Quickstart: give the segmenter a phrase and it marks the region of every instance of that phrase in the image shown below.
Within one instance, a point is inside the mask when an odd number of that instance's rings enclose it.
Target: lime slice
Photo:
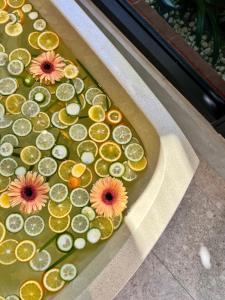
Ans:
[[[36,253],[34,257],[29,263],[30,267],[35,271],[40,272],[46,271],[50,265],[52,260],[51,257],[50,253],[46,250],[42,250],[42,251]]]
[[[56,49],[59,45],[59,38],[56,33],[49,31],[45,31],[39,36],[38,40],[38,44],[41,49],[45,51],[50,51]]]
[[[10,158],[3,158],[5,159],[1,160],[0,165],[0,174],[3,176],[8,177],[13,175],[18,165],[16,161],[14,159]]]
[[[13,37],[19,36],[23,31],[23,26],[19,23],[10,23],[12,22],[8,23],[5,27],[5,32],[8,36]]]
[[[0,175],[0,192],[1,192],[5,191],[8,187],[10,182],[10,178],[8,177],[6,177],[2,175]]]
[[[94,170],[95,168],[95,173],[100,177],[105,177],[109,176],[109,172],[110,162],[108,162],[104,160],[101,158],[99,158],[95,163]]]
[[[100,146],[99,153],[102,159],[106,160],[107,161],[112,162],[116,161],[120,158],[121,154],[122,153],[119,145],[113,142],[105,142]]]
[[[92,105],[92,102],[95,96],[99,94],[102,94],[102,91],[98,88],[94,87],[96,88],[90,88],[86,91],[85,96],[86,101],[91,105]]]
[[[136,172],[142,171],[146,168],[147,164],[147,160],[145,156],[143,156],[142,159],[136,162],[132,161],[128,161],[128,164],[130,168],[134,171],[138,171]]]
[[[89,229],[89,221],[87,217],[81,214],[78,214],[74,216],[71,222],[71,227],[74,232],[79,234],[84,233]]]
[[[89,117],[92,121],[97,122],[103,122],[105,119],[105,112],[102,106],[98,105],[95,105],[91,107],[90,108],[88,112]]]
[[[62,123],[59,119],[59,112],[55,112],[55,114],[54,112],[51,118],[51,123],[57,128],[62,129],[66,129],[68,126]]]
[[[86,189],[82,188],[77,188],[73,190],[72,191],[70,195],[70,199],[72,204],[76,207],[83,207],[87,205],[89,201],[89,194]]]
[[[120,123],[122,120],[122,115],[120,111],[116,109],[113,109],[109,111],[108,110],[107,117],[108,122],[114,125]]]
[[[132,137],[132,133],[128,126],[122,125],[117,125],[113,130],[112,135],[114,140],[119,144],[128,144]]]
[[[17,80],[13,78],[9,77],[4,78],[0,79],[0,94],[4,96],[10,95],[14,93],[17,89],[18,87]]]
[[[49,226],[50,230],[56,233],[62,233],[66,231],[69,228],[70,224],[70,216],[68,215],[62,218],[56,218],[52,216],[49,217]]]
[[[81,94],[84,89],[85,85],[84,86],[84,82],[81,78],[77,77],[74,81],[73,79],[73,83],[75,88],[76,94],[79,94],[77,95]]]
[[[55,144],[55,138],[53,134],[45,130],[46,131],[41,132],[36,139],[36,146],[41,150],[48,150],[52,148]]]
[[[7,217],[5,222],[6,228],[10,233],[17,233],[21,231],[23,229],[24,223],[23,217],[20,214],[16,213],[12,213]]]
[[[38,39],[41,33],[36,31],[35,32],[31,32],[28,37],[28,42],[31,47],[35,49],[40,49],[38,45]]]
[[[80,185],[85,188],[91,184],[92,182],[93,176],[91,170],[88,168],[86,168],[86,169],[82,176],[80,177],[81,181]]]
[[[14,49],[9,55],[9,59],[10,61],[13,60],[18,60],[22,61],[25,67],[27,67],[29,64],[31,60],[31,55],[29,51],[25,48],[16,48],[18,49]]]
[[[78,116],[72,116],[67,113],[66,108],[64,108],[60,110],[58,115],[59,119],[59,121],[65,125],[69,126],[75,124],[78,120],[79,119]]]
[[[98,216],[96,219],[91,222],[91,228],[96,228],[100,230],[101,232],[101,240],[104,240],[109,238],[112,234],[114,229],[113,228],[113,224],[110,218],[102,217],[103,216]]]
[[[93,208],[88,206],[86,206],[82,208],[81,213],[87,217],[89,221],[93,221],[94,220],[96,216],[95,212]]]
[[[58,174],[60,178],[64,181],[68,181],[71,176],[71,173],[74,166],[76,164],[75,161],[71,160],[65,160],[67,161],[63,161],[60,165],[58,170]]]
[[[94,141],[100,143],[104,142],[109,139],[110,134],[110,130],[108,126],[104,123],[95,123],[91,125],[89,129],[89,137]]]
[[[8,22],[9,18],[9,15],[7,11],[3,10],[0,9],[0,24],[4,24],[4,23]]]
[[[22,6],[22,10],[24,13],[28,13],[32,11],[32,5],[30,4],[25,4]]]
[[[0,52],[0,67],[5,66],[8,61],[8,54],[4,52]]]
[[[67,198],[68,194],[68,189],[66,185],[62,183],[55,183],[51,188],[49,192],[49,195],[50,199],[58,203],[62,202]]]
[[[60,269],[60,276],[64,281],[68,282],[74,280],[77,274],[77,270],[75,266],[73,264],[67,263],[68,264],[64,264]]]
[[[77,148],[77,153],[80,158],[83,152],[92,152],[94,156],[97,156],[98,152],[98,147],[96,143],[94,141],[90,140],[87,140],[80,142]]]
[[[8,157],[12,155],[14,149],[13,148],[12,144],[11,144],[7,142],[6,142],[0,145],[0,155],[4,157]]]
[[[46,21],[44,19],[40,18],[41,19],[37,19],[33,24],[33,28],[36,30],[41,32],[41,31],[45,30],[45,29],[47,25]]]
[[[69,83],[64,83],[60,84],[57,88],[56,93],[56,98],[57,96],[58,100],[63,101],[65,102],[70,100],[74,97],[75,93],[75,89],[73,85]]]
[[[18,136],[19,136],[23,137],[28,135],[31,131],[32,130],[32,126],[31,122],[28,119],[22,118],[15,120],[12,126],[13,133]]]
[[[2,144],[6,142],[12,144],[13,147],[17,147],[19,144],[18,138],[16,136],[12,134],[7,134],[5,135],[1,138],[0,143]]]
[[[3,44],[0,43],[0,52],[5,52],[5,46],[4,48]]]
[[[15,250],[15,254],[18,261],[23,262],[27,262],[31,260],[34,256],[36,252],[36,246],[34,242],[27,240],[23,240],[25,241],[21,241],[17,246]]]
[[[124,151],[126,147],[130,144],[134,143],[138,143],[139,145],[139,141],[136,137],[132,137],[129,143],[128,144],[124,144],[123,143],[122,148]]]
[[[27,147],[23,148],[20,154],[20,157],[23,163],[25,163],[27,165],[34,165],[39,162],[39,161],[41,158],[41,153],[39,149],[34,146],[25,146]]]
[[[93,98],[92,105],[101,105],[105,111],[108,111],[111,105],[111,102],[109,98],[104,94],[99,94],[97,95]]]
[[[116,162],[112,164],[111,165],[109,169],[109,172],[112,177],[116,177],[117,178],[122,177],[125,172],[125,167],[122,163],[118,162]]]
[[[7,3],[10,7],[15,8],[19,8],[23,6],[25,2],[25,0],[7,0]]]
[[[129,167],[128,162],[125,162],[123,163],[125,167],[125,171],[122,177],[125,181],[130,182],[136,179],[137,178],[137,174]]]
[[[15,250],[18,244],[19,243],[15,240],[11,239],[3,241],[0,245],[0,264],[5,265],[10,265],[16,262]]]
[[[41,175],[48,177],[52,175],[56,172],[57,168],[57,164],[55,160],[53,158],[49,157],[45,157],[40,160],[38,164],[38,170]]]
[[[21,111],[24,116],[30,118],[36,117],[39,113],[40,112],[40,108],[38,104],[35,102],[31,100],[24,102],[21,108]]]
[[[0,118],[0,129],[7,128],[11,126],[13,122],[13,120],[9,117],[11,116],[4,115],[4,116]]]
[[[124,153],[128,160],[135,162],[139,161],[143,158],[144,154],[144,150],[142,146],[140,144],[136,143],[131,143],[133,144],[128,145],[125,149]]]
[[[6,109],[8,112],[14,115],[15,114],[19,114],[21,113],[21,109],[22,105],[26,102],[26,98],[23,95],[19,94],[13,94],[9,96],[8,96],[5,103]]]
[[[23,82],[24,86],[29,87],[33,86],[34,82],[35,84],[35,79],[29,74],[25,74],[27,75],[23,76]]]
[[[112,222],[113,224],[114,230],[117,230],[120,226],[122,222],[123,218],[122,214],[119,215],[112,218]]]
[[[71,126],[69,130],[69,134],[72,140],[77,141],[77,142],[82,141],[86,139],[88,133],[87,132],[87,128],[82,124],[75,124]]]
[[[50,102],[51,98],[51,94],[47,88],[40,86],[36,86],[30,91],[29,95],[29,99],[35,101],[39,103],[40,107],[46,107]]]
[[[52,216],[56,218],[63,218],[67,216],[70,212],[72,208],[72,205],[69,200],[64,200],[63,202],[59,203],[53,202],[55,201],[50,200],[48,203],[48,210],[51,216]]]
[[[75,65],[71,64],[67,65],[64,69],[64,76],[68,79],[74,79],[78,76],[79,72],[79,70]]]
[[[33,117],[31,121],[33,126],[33,131],[36,132],[41,132],[46,129],[49,128],[50,124],[50,120],[48,114],[44,112],[40,112],[37,116]]]
[[[8,71],[11,75],[16,76],[17,76],[23,73],[24,67],[23,62],[17,59],[18,60],[12,60],[8,63],[7,68]]]
[[[45,223],[42,217],[35,215],[34,215],[27,218],[24,224],[24,229],[27,235],[32,236],[30,237],[35,237],[41,234],[43,231],[45,227]]]

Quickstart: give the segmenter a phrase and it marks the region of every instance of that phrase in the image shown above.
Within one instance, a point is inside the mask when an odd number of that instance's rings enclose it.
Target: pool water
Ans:
[[[80,214],[84,206],[92,207],[90,201],[79,206],[71,202],[71,191],[80,188],[85,189],[89,195],[93,187],[98,181],[108,177],[121,183],[129,194],[135,186],[134,182],[141,180],[147,162],[144,155],[144,148],[133,127],[108,96],[104,90],[83,65],[74,56],[59,37],[59,45],[51,46],[55,42],[47,39],[42,45],[40,37],[36,43],[36,50],[29,42],[29,35],[36,30],[39,37],[48,31],[54,32],[34,9],[22,0],[9,1],[9,5],[0,11],[0,64],[3,59],[0,69],[0,97],[1,101],[0,114],[0,135],[1,139],[0,152],[0,206],[1,222],[6,227],[5,222],[6,218],[13,213],[19,213],[24,220],[33,215],[39,215],[44,221],[44,230],[36,236],[29,235],[23,228],[18,232],[11,233],[8,227],[3,241],[11,239],[21,242],[25,240],[33,241],[36,249],[45,248],[51,256],[51,262],[46,270],[41,272],[35,271],[30,267],[30,259],[23,263],[17,259],[12,263],[5,265],[3,260],[8,253],[6,249],[0,247],[0,296],[20,295],[20,288],[26,281],[35,280],[42,286],[44,299],[49,292],[43,281],[43,274],[53,267],[60,269],[66,262],[73,262],[79,274],[88,262],[87,258],[91,252],[97,252],[98,247],[106,241],[116,229],[111,221],[115,221],[115,216],[103,215],[102,218],[108,220],[108,229],[89,218],[88,226],[83,232],[79,233],[72,228],[71,224],[59,233],[54,232],[49,226],[49,219],[52,215],[55,219],[70,218],[70,223],[74,216]],[[18,204],[14,207],[4,208],[2,195],[10,192],[5,183],[9,177],[11,182],[17,178],[18,174],[26,176],[27,172],[37,172],[44,178],[44,182],[50,187],[57,183],[62,183],[68,191],[68,195],[58,204],[46,194],[48,198],[46,206],[41,209],[24,212]],[[60,80],[53,84],[48,81],[40,81],[40,74],[34,79],[30,69],[33,59],[48,51],[43,47],[48,47],[63,59],[63,67],[58,66],[62,73]],[[55,238],[65,231],[69,232],[74,239],[81,237],[87,242],[83,250],[72,249],[67,253],[60,251],[56,246]],[[12,51],[19,48],[27,49],[31,56],[31,61],[19,72],[17,68],[9,69],[9,62],[13,60]],[[70,168],[60,172],[63,161],[72,161],[73,166],[81,162],[85,172],[77,168],[78,176],[73,175]],[[101,232],[101,239],[94,244],[88,243],[87,234],[93,226]],[[12,154],[8,144],[1,148],[8,134],[13,134],[18,143],[13,146]],[[34,97],[31,91],[38,86],[44,87],[49,92],[47,96],[40,93]],[[66,83],[72,91],[71,97],[64,91],[59,94],[59,86]],[[70,208],[63,216],[57,207],[64,204],[66,200]],[[37,103],[33,110],[28,106],[28,111],[23,110],[24,104],[27,100]],[[43,73],[47,76],[51,73],[51,65],[45,61]],[[53,214],[49,206],[50,200],[59,215]],[[38,143],[37,137],[43,134],[48,139]],[[53,154],[54,145],[63,145],[57,153]],[[6,84],[16,83],[15,88],[6,89]],[[83,130],[80,138],[77,125],[81,124]],[[36,152],[23,151],[32,145]],[[106,200],[110,203],[114,194],[113,190]],[[64,73],[67,65],[71,66],[72,72]],[[4,162],[13,162],[9,171]],[[19,102],[18,97],[12,98],[12,94],[22,95]],[[21,25],[12,27],[11,32],[8,23]],[[8,81],[3,82],[3,78],[13,78],[12,82]],[[115,110],[114,118],[110,119],[110,112]],[[125,210],[121,208],[120,219],[125,214]],[[11,193],[7,199],[12,205],[12,198]],[[72,138],[72,128],[74,128],[76,138]],[[34,296],[31,298],[24,296],[24,299],[39,299]],[[104,168],[98,169],[100,160]],[[19,55],[15,58],[25,63]],[[101,214],[96,209],[95,218]],[[40,162],[47,157],[51,160],[43,160],[42,168]],[[50,239],[52,242],[43,247]],[[50,137],[54,138],[51,146]],[[15,76],[14,71],[21,73]],[[16,124],[20,118],[22,122]],[[18,7],[13,8],[11,3]],[[34,158],[35,154],[41,156]],[[33,192],[29,190],[26,195]],[[91,132],[90,127],[95,128]],[[86,140],[90,141],[85,145]]]

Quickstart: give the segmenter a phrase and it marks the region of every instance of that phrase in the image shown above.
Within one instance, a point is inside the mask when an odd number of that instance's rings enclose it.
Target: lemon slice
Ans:
[[[59,269],[55,268],[54,268],[45,273],[43,279],[43,284],[46,289],[47,290],[51,292],[56,292],[62,289],[65,284],[65,281],[61,279],[60,274],[60,273]]]
[[[109,139],[110,134],[110,130],[108,126],[104,123],[95,123],[91,125],[89,129],[89,135],[90,137],[93,141],[101,143],[104,142]]]
[[[55,144],[55,138],[53,134],[45,130],[46,131],[42,131],[37,137],[36,140],[36,144],[37,148],[43,151],[50,150]]]
[[[66,200],[60,203],[57,203],[51,200],[48,203],[48,210],[51,216],[52,216],[56,218],[63,218],[67,216],[70,212],[72,208],[72,205],[69,200]]]
[[[3,44],[0,43],[0,52],[5,52],[5,46],[4,48]]]
[[[41,19],[37,19],[33,24],[33,28],[38,31],[40,32],[44,30],[45,30],[45,29],[47,25],[46,21],[44,19],[40,18]]]
[[[60,84],[57,88],[56,92],[56,96],[58,99],[59,100],[65,102],[70,100],[74,97],[75,93],[75,89],[73,85],[69,83],[64,83]]]
[[[25,104],[26,99],[23,95],[19,94],[13,94],[9,96],[8,96],[5,103],[6,110],[10,113],[14,115],[15,114],[20,114],[21,112],[21,108],[23,104],[24,102]]]
[[[37,31],[33,32],[31,32],[28,37],[28,42],[31,47],[35,49],[40,49],[40,47],[38,45],[38,39],[41,33]]]
[[[40,112],[38,115],[31,119],[33,120],[31,120],[33,127],[33,131],[36,132],[40,132],[48,128],[49,128],[50,124],[50,119],[47,113],[43,112]]]
[[[101,240],[104,240],[109,238],[112,234],[114,230],[113,224],[110,218],[102,217],[103,216],[99,216],[95,218],[96,219],[92,221],[90,226],[92,227],[90,228],[96,228],[100,230],[101,232]]]
[[[6,23],[9,19],[9,15],[7,11],[3,10],[0,9],[0,24],[2,24]]]
[[[6,177],[2,175],[0,175],[0,192],[1,192],[5,191],[8,187],[10,182],[10,178],[8,177]]]
[[[29,240],[25,240],[21,242],[17,245],[17,246],[15,250],[15,255],[18,260],[18,261],[22,262],[26,262],[31,260],[34,256],[36,252],[36,247],[35,243]]]
[[[8,63],[7,68],[8,71],[11,75],[16,76],[17,76],[23,73],[24,67],[23,62],[17,59],[16,60],[12,60]]]
[[[11,15],[14,15],[16,18],[15,22],[19,22],[23,24],[24,22],[24,14],[22,10],[20,9],[16,9],[18,10],[14,10]],[[12,18],[14,18],[13,16]]]
[[[29,51],[25,48],[16,48],[18,49],[14,49],[9,55],[9,59],[10,61],[13,60],[17,60],[17,59],[23,62],[23,63],[25,67],[28,66],[31,60],[31,55]]]
[[[78,214],[74,216],[71,222],[71,227],[74,232],[79,234],[84,233],[89,229],[89,222],[88,218],[84,215],[80,214]]]
[[[87,190],[83,188],[77,188],[73,190],[72,191],[70,195],[70,199],[72,204],[76,207],[83,207],[87,205],[89,201],[89,194]]]
[[[42,272],[46,270],[47,270],[50,265],[52,260],[51,257],[50,253],[46,250],[42,250],[42,251],[36,253],[34,257],[29,263],[30,267],[35,271]]]
[[[8,36],[15,37],[20,35],[23,31],[23,25],[22,27],[21,23],[8,23],[5,27],[5,32]]]
[[[16,256],[15,255],[15,250],[18,244],[18,242],[17,241],[13,239],[3,241],[0,245],[0,264],[5,265],[10,265],[16,262],[17,260]]]
[[[92,121],[97,122],[103,122],[105,119],[105,112],[102,106],[98,105],[95,105],[91,107],[88,112],[89,117]]]
[[[74,166],[76,163],[75,161],[71,160],[65,160],[65,161],[61,163],[58,169],[58,174],[60,178],[64,181],[68,181],[72,174],[72,170]]]
[[[13,78],[9,77],[5,77],[7,78],[2,78],[0,81],[0,94],[4,95],[5,96],[13,94],[17,89],[18,87],[17,80]]]
[[[79,118],[77,117],[79,116],[72,116],[67,113],[66,108],[64,108],[60,110],[58,115],[59,119],[60,122],[65,125],[68,126],[72,125],[77,122]]]
[[[51,123],[57,128],[62,129],[66,129],[68,126],[64,124],[61,122],[60,123],[59,116],[59,112],[57,111],[58,112],[54,112],[51,118]]]
[[[64,76],[68,79],[73,79],[77,77],[79,73],[79,69],[74,65],[72,64],[67,65],[64,69]]]
[[[70,216],[68,215],[62,218],[56,218],[52,216],[49,217],[49,226],[50,230],[54,232],[55,233],[62,233],[66,231],[69,228],[70,224]]]
[[[93,176],[91,171],[88,167],[80,178],[81,179],[80,186],[85,188],[85,187],[89,186],[92,182]]]
[[[62,202],[67,198],[68,194],[68,189],[66,185],[62,183],[56,183],[50,188],[49,195],[50,199],[58,203]]]
[[[41,153],[39,149],[34,146],[25,146],[27,147],[23,148],[20,154],[20,157],[22,161],[23,162],[27,165],[34,165],[39,162],[39,161],[41,158]]]
[[[10,198],[7,193],[2,193],[0,196],[0,207],[2,208],[6,208],[6,209],[10,208],[11,204],[10,206]],[[1,243],[1,239],[0,241]]]
[[[72,140],[77,141],[77,142],[82,141],[86,139],[88,133],[87,130],[86,126],[82,124],[75,124],[71,126],[69,130],[69,136],[70,136]]]
[[[23,137],[28,135],[31,131],[32,130],[32,126],[31,122],[28,119],[22,118],[15,120],[12,126],[13,133],[17,135],[18,136],[23,136]]]
[[[125,167],[125,171],[122,177],[124,180],[130,182],[136,179],[137,178],[137,174],[129,167],[128,162],[125,162],[123,163]]]
[[[100,177],[105,177],[109,176],[109,172],[110,162],[108,162],[104,160],[101,158],[99,158],[95,163],[94,170],[95,168],[95,173]]]
[[[59,38],[57,34],[51,31],[46,31],[42,33],[41,34],[38,38],[38,45],[42,50],[46,51],[50,51],[56,49],[59,45]]]
[[[86,101],[91,105],[92,105],[92,102],[95,96],[99,94],[102,94],[102,92],[99,88],[93,87],[94,88],[90,88],[86,91],[85,96]]]
[[[6,234],[6,230],[4,225],[0,222],[0,244],[4,239]]]
[[[82,208],[81,213],[87,217],[89,221],[93,221],[94,220],[96,216],[95,212],[93,208],[89,206],[86,206]]]
[[[42,217],[35,215],[34,215],[27,218],[24,224],[24,230],[28,236],[35,237],[41,234],[43,231],[45,227],[45,223]]]
[[[101,105],[105,111],[108,111],[111,105],[111,102],[109,98],[104,94],[98,94],[93,98],[92,103],[92,105]]]
[[[13,175],[18,165],[16,161],[12,158],[5,158],[1,160],[0,165],[0,174],[3,176],[8,177]]]
[[[74,81],[73,79],[73,82],[77,95],[81,94],[84,89],[84,86],[85,88],[84,82],[81,78],[77,77]]]
[[[10,7],[15,8],[19,8],[23,6],[25,2],[25,0],[7,0],[7,3]]]
[[[123,218],[122,214],[121,214],[117,216],[116,216],[111,219],[112,221],[114,230],[117,230],[120,226],[122,222]]]
[[[126,157],[127,157],[128,160],[135,162],[139,161],[143,158],[144,154],[144,150],[142,146],[140,144],[136,143],[131,143],[133,144],[130,144],[126,147],[124,152]]]
[[[0,9],[4,10],[2,9],[6,8],[7,4],[6,0],[0,0]]]
[[[84,152],[89,152],[93,153],[94,156],[97,156],[98,152],[98,147],[96,143],[94,141],[90,140],[87,140],[80,142],[77,148],[77,153],[80,158],[81,156]]]
[[[82,176],[86,169],[86,165],[82,163],[79,163],[75,165],[74,166],[72,169],[72,176],[77,177],[78,177],[78,178]]]
[[[51,176],[56,172],[57,168],[57,163],[53,158],[49,157],[45,157],[41,159],[38,164],[38,170],[40,174],[47,177]]]
[[[121,149],[119,145],[113,142],[106,142],[102,144],[99,149],[99,153],[102,159],[107,160],[105,161],[113,162],[118,160],[121,156]]]
[[[20,288],[20,296],[21,300],[42,300],[43,298],[43,291],[40,285],[37,281],[31,280],[30,281],[26,281]]]
[[[119,144],[128,144],[130,141],[132,137],[132,133],[129,127],[128,127],[124,125],[117,125],[113,130],[112,135],[114,140]]]
[[[24,116],[30,118],[36,117],[39,113],[40,111],[40,107],[35,101],[29,100],[24,103],[23,104],[21,108],[21,111]]]
[[[132,161],[128,161],[128,164],[130,168],[134,171],[138,171],[136,172],[142,171],[146,168],[147,164],[147,160],[145,156],[143,156],[142,159],[136,162]]]

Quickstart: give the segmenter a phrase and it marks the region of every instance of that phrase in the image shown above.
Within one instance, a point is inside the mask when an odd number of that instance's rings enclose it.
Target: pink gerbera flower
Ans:
[[[21,211],[28,214],[39,211],[44,207],[46,202],[48,198],[49,187],[48,183],[44,183],[44,178],[36,172],[28,172],[25,176],[20,176],[16,179],[10,183],[8,190],[8,194],[10,198],[10,203],[12,207],[19,205]]]
[[[98,180],[94,185],[91,191],[90,196],[90,201],[93,207],[98,215],[102,215],[105,217],[112,217],[120,215],[127,207],[127,199],[128,199],[126,190],[121,181],[117,179],[111,177],[107,177]]]
[[[43,53],[37,57],[32,60],[30,68],[30,72],[35,79],[46,84],[55,84],[56,81],[60,81],[60,80],[64,75],[64,70],[65,64],[63,59],[59,54],[55,54],[55,52],[53,51],[50,51]]]

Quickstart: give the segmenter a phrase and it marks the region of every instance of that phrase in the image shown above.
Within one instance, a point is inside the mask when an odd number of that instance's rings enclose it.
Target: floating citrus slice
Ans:
[[[70,199],[72,204],[76,207],[83,207],[87,205],[89,201],[89,194],[87,190],[83,188],[77,188],[73,190],[72,191],[70,195]]]
[[[0,221],[0,244],[4,239],[6,234],[6,230],[4,224],[3,225]]]
[[[109,172],[110,162],[108,162],[104,160],[101,158],[99,158],[95,163],[94,170],[95,168],[95,173],[100,177],[105,177],[109,176]]]
[[[109,126],[104,123],[95,123],[91,125],[89,129],[89,135],[92,140],[99,143],[106,142],[104,141],[108,140],[108,139],[110,135],[110,131]]]
[[[57,34],[51,31],[46,31],[42,33],[41,34],[38,38],[38,45],[42,50],[46,51],[50,51],[56,49],[59,45],[59,38]]]
[[[112,221],[114,230],[118,229],[120,226],[122,222],[123,218],[122,214],[121,214],[117,216],[116,216],[111,219]]]
[[[88,133],[87,134],[87,129],[85,125],[81,124],[75,124],[71,126],[69,130],[69,134],[72,140],[77,141],[77,142],[82,141],[86,138]]]
[[[21,242],[17,245],[17,246],[15,250],[15,255],[18,260],[18,261],[22,262],[26,262],[31,260],[34,256],[36,252],[36,247],[35,243],[29,240],[25,240]]]
[[[89,221],[87,217],[85,215],[81,214],[78,214],[74,216],[71,222],[71,227],[74,232],[79,234],[84,233],[89,229]]]
[[[85,88],[84,82],[81,78],[77,77],[74,81],[73,79],[73,82],[77,95],[81,94],[84,89],[84,86]]]
[[[71,160],[67,160],[63,162],[62,162],[59,167],[58,172],[59,177],[64,181],[68,181],[70,177],[72,174],[72,169],[76,163],[75,161]]]
[[[0,81],[0,94],[4,95],[5,96],[13,94],[17,89],[18,88],[18,84],[16,79],[9,77],[5,77],[7,78],[2,78]]]
[[[33,31],[35,32],[31,32],[28,37],[28,42],[31,47],[35,49],[40,49],[40,47],[38,45],[38,39],[41,33],[37,31]]]
[[[108,111],[111,105],[111,102],[109,98],[104,94],[98,94],[93,98],[92,105],[101,105],[105,111]]]
[[[8,61],[8,54],[4,52],[0,52],[0,66],[2,67],[6,65]]]
[[[68,282],[74,280],[74,278],[75,278],[77,274],[77,270],[75,266],[73,264],[69,263],[68,263],[66,264],[65,264],[61,267],[60,272],[60,276],[64,281]]]
[[[65,283],[65,281],[61,279],[60,274],[60,273],[59,269],[55,268],[54,268],[45,273],[43,279],[43,284],[46,289],[47,290],[51,292],[56,292],[62,289]]]
[[[12,22],[8,23],[5,27],[5,32],[8,36],[15,37],[20,35],[23,31],[23,25],[22,27],[21,23],[10,23]]]
[[[33,28],[38,31],[40,32],[44,30],[45,30],[45,29],[47,25],[46,21],[44,19],[40,18],[41,19],[37,19],[33,24]]]
[[[79,69],[73,64],[71,64],[67,65],[64,69],[64,76],[68,79],[73,79],[77,77],[79,73]]]
[[[60,203],[57,203],[51,200],[48,203],[48,210],[51,216],[52,216],[56,218],[63,218],[67,216],[70,212],[72,208],[72,205],[69,200],[66,200]]]
[[[54,146],[55,142],[55,138],[53,134],[52,133],[45,130],[46,131],[42,131],[37,137],[36,140],[36,144],[37,148],[43,151],[49,150]]]
[[[0,43],[0,52],[5,52],[5,46],[4,48],[3,44]]]
[[[56,97],[61,101],[66,102],[70,100],[74,97],[75,93],[75,89],[73,85],[69,83],[64,83],[60,84],[57,88],[56,93]]]
[[[13,147],[17,147],[19,144],[18,138],[14,135],[12,134],[8,134],[4,135],[1,139],[0,142],[2,144],[6,142],[12,144]]]
[[[5,265],[10,265],[16,262],[17,259],[15,255],[15,250],[18,244],[19,243],[15,240],[11,239],[3,241],[0,245],[0,264]]]
[[[0,165],[0,173],[2,176],[9,177],[13,175],[18,165],[16,161],[12,158],[5,158],[1,160]]]
[[[21,300],[39,300],[43,299],[43,291],[41,286],[37,281],[31,280],[30,281],[26,281],[20,288],[20,296]]]
[[[42,86],[36,86],[30,91],[29,95],[29,99],[35,101],[39,103],[40,107],[44,107],[48,105],[51,99],[51,95],[48,89]]]
[[[12,155],[13,151],[13,147],[12,144],[6,142],[0,145],[0,155],[4,157],[8,157]]]
[[[125,167],[125,171],[122,177],[124,180],[130,182],[136,179],[137,178],[137,174],[129,167],[128,162],[125,162],[123,163]]]
[[[19,94],[13,94],[9,96],[8,96],[6,100],[5,105],[7,111],[12,114],[20,114],[21,112],[21,108],[23,104],[24,102],[25,104],[26,99],[23,95]]]
[[[98,105],[95,105],[91,107],[88,112],[89,117],[92,121],[97,122],[103,122],[105,119],[105,112],[102,106]]]
[[[10,198],[7,193],[2,193],[0,196],[0,207],[2,208],[6,208],[6,209],[10,208],[11,204],[10,206]],[[1,243],[1,239],[0,241]]]
[[[129,127],[124,125],[117,125],[113,130],[112,135],[114,140],[119,144],[125,144],[129,143],[132,137],[132,133]]]
[[[38,170],[40,174],[46,177],[52,176],[56,171],[57,169],[57,163],[53,158],[49,157],[45,157],[41,159],[38,164]]]
[[[78,178],[82,176],[86,169],[86,165],[82,163],[79,163],[75,165],[74,166],[72,169],[72,176],[76,177]]]
[[[96,219],[91,222],[91,227],[94,228],[98,228],[101,232],[101,240],[104,240],[109,238],[112,234],[114,230],[113,224],[110,218],[103,217],[101,216],[97,216]]]
[[[40,216],[34,215],[27,218],[24,224],[24,229],[27,235],[32,236],[30,237],[35,237],[41,234],[43,231],[45,227],[45,223],[42,217]]]
[[[144,154],[144,150],[142,146],[140,144],[136,143],[131,143],[133,144],[129,144],[125,149],[125,153],[124,151],[126,157],[127,157],[128,160],[135,162],[139,161],[143,158]]]
[[[88,167],[80,178],[81,181],[80,184],[81,187],[85,187],[89,186],[92,182],[93,176],[91,171]]]
[[[46,250],[42,250],[42,251],[36,253],[32,260],[29,263],[31,268],[35,271],[42,272],[46,270],[47,270],[50,265],[52,260],[51,257],[50,253]]]
[[[96,216],[95,212],[93,208],[89,206],[86,206],[82,208],[81,213],[87,217],[89,221],[93,221],[94,220]]]
[[[7,4],[6,0],[0,0],[0,9],[2,9],[2,10],[6,8]]]
[[[106,142],[102,144],[99,149],[99,153],[102,159],[106,160],[107,161],[112,162],[116,161],[120,158],[122,151],[121,153],[121,149],[119,145],[113,142]]]
[[[91,105],[92,105],[92,102],[95,96],[99,94],[102,94],[102,92],[99,88],[93,87],[95,88],[90,88],[86,91],[85,96],[86,101]]]
[[[14,76],[17,76],[23,73],[24,67],[23,62],[17,59],[18,60],[12,60],[8,63],[7,68],[7,69],[9,73],[10,74]]]
[[[5,191],[8,187],[10,182],[10,178],[8,177],[7,177],[0,175],[0,192],[1,192]]]
[[[94,156],[97,156],[98,152],[98,147],[96,143],[94,141],[90,140],[87,140],[80,142],[77,148],[77,153],[80,158],[81,156],[84,152],[89,152],[93,153]]]
[[[16,48],[18,49],[14,49],[9,55],[9,59],[10,61],[13,60],[17,60],[17,59],[21,61],[22,61],[25,66],[28,66],[31,60],[31,55],[29,51],[25,48]]]
[[[56,233],[62,233],[66,231],[69,228],[70,224],[70,216],[68,215],[62,218],[56,218],[52,216],[49,217],[49,226],[50,230]]]
[[[19,8],[23,6],[25,2],[25,0],[7,0],[7,3],[10,7],[15,8]]]
[[[0,10],[0,24],[4,24],[5,23],[9,20],[9,16],[8,12],[4,10]]]
[[[14,233],[18,233],[19,232],[23,229],[24,221],[23,217],[18,213],[13,213],[9,215],[8,215],[5,221],[6,228],[8,232]]]
[[[136,172],[142,171],[146,168],[147,164],[147,160],[145,156],[143,156],[142,159],[136,162],[132,161],[128,161],[128,164],[130,168],[134,171],[138,171]]]
[[[50,188],[49,195],[50,199],[58,203],[62,202],[67,198],[68,194],[68,189],[66,185],[62,183],[56,183]]]
[[[60,123],[59,116],[59,112],[57,111],[58,112],[54,112],[51,118],[51,123],[57,128],[62,129],[66,129],[68,126],[64,124],[61,122]]]
[[[60,110],[58,115],[59,119],[60,122],[65,125],[68,126],[75,124],[78,120],[79,119],[78,116],[72,116],[67,113],[66,108],[64,108]]]
[[[40,112],[38,115],[31,119],[31,120],[33,127],[33,131],[36,132],[41,132],[46,129],[50,126],[50,120],[48,114],[47,114],[44,112]]]
[[[35,101],[29,100],[24,103],[23,104],[21,108],[21,111],[24,116],[28,118],[32,118],[37,116],[38,115],[40,111],[40,107]]]
[[[0,129],[7,128],[11,126],[13,122],[12,117],[11,119],[10,115],[5,115],[1,118],[0,119]]]
[[[21,119],[18,119],[13,123],[12,128],[14,134],[18,136],[23,136],[23,137],[28,135],[31,131],[32,130],[32,126],[31,122],[27,119],[23,118],[19,118]]]

